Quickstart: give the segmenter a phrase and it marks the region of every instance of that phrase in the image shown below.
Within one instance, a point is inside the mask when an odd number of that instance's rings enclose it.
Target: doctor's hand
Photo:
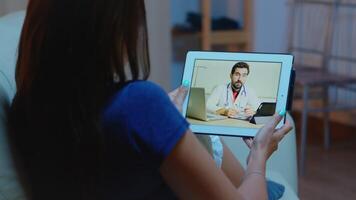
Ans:
[[[250,149],[250,153],[247,159],[247,163],[252,159],[260,159],[265,162],[278,148],[278,144],[283,138],[292,128],[290,123],[288,120],[281,128],[277,129],[275,128],[283,118],[280,114],[275,114],[271,120],[260,129],[254,138],[244,138],[245,142]]]
[[[251,117],[255,114],[257,113],[249,106],[247,106],[244,111],[246,116],[249,117]]]
[[[238,113],[238,111],[234,109],[228,108],[230,109],[225,109],[224,115],[228,116],[229,117],[233,117],[237,115]]]
[[[181,86],[176,89],[168,93],[169,98],[179,111],[180,112],[182,112],[182,108],[183,104],[188,92],[188,89],[182,86]]]

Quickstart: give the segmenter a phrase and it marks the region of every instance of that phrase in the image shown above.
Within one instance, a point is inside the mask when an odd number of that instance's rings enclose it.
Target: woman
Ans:
[[[21,36],[16,73],[17,91],[10,113],[10,141],[17,169],[28,198],[37,200],[48,199],[241,199],[266,199],[265,166],[267,160],[277,147],[278,143],[291,128],[288,123],[276,131],[275,125],[283,118],[278,115],[260,131],[254,140],[245,140],[251,149],[247,169],[245,173],[227,148],[224,148],[224,160],[221,169],[217,168],[212,158],[201,145],[189,129],[188,124],[176,108],[181,108],[181,102],[185,98],[186,90],[181,88],[171,94],[172,101],[158,86],[146,81],[150,70],[147,43],[147,33],[144,0],[121,1],[115,0],[31,0],[28,5],[27,14]]]

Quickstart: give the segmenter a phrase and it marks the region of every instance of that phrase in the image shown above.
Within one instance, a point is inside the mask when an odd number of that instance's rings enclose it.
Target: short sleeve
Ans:
[[[113,98],[114,100],[110,108],[111,116],[116,116],[113,120],[122,126],[118,134],[124,134],[123,138],[127,139],[132,148],[146,158],[159,163],[167,157],[181,138],[188,128],[189,124],[173,104],[165,91],[153,83],[146,81],[136,81],[125,86],[118,96]]]

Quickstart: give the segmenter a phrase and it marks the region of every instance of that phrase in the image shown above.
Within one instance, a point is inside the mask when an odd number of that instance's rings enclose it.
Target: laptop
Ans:
[[[190,94],[188,106],[187,111],[187,116],[191,118],[197,119],[205,121],[222,120],[228,118],[225,116],[218,115],[216,114],[208,113],[206,109],[205,90],[204,88],[196,88],[192,87],[191,89],[190,87]]]

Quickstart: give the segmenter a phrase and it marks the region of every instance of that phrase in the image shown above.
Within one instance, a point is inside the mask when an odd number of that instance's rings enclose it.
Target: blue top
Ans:
[[[187,122],[172,103],[167,94],[158,86],[150,82],[144,81],[136,81],[128,84],[117,92],[112,98],[109,103],[104,109],[102,117],[102,127],[108,142],[109,156],[108,163],[109,168],[104,172],[103,181],[103,192],[108,195],[106,199],[175,199],[174,194],[163,181],[159,171],[162,161],[167,157],[189,127]]]

